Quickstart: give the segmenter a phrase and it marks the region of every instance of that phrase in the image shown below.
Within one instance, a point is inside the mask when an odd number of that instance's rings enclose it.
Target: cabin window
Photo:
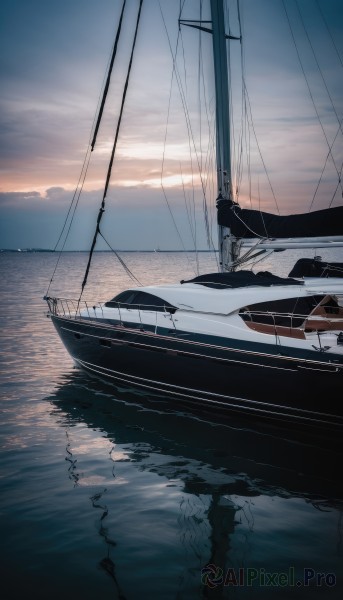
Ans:
[[[118,308],[118,303],[121,308],[130,308],[135,296],[136,296],[137,292],[131,290],[127,290],[127,291],[121,293],[105,304],[106,307]]]
[[[143,292],[138,292],[134,299],[134,303],[139,310],[158,311],[164,312],[169,309],[171,312],[175,312],[176,309],[169,303],[161,298],[154,295]]]
[[[173,313],[177,310],[175,307],[163,299],[150,293],[135,291],[127,291],[120,294],[105,304],[106,307],[123,308],[136,310],[138,309],[142,311],[158,311],[163,312],[167,311]]]

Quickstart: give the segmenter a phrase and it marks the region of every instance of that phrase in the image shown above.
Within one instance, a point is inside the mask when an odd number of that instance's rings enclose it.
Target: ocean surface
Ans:
[[[314,440],[293,440],[290,432],[259,428],[254,422],[218,422],[209,415],[201,417],[179,410],[162,399],[111,387],[80,372],[72,363],[51,324],[43,298],[57,262],[54,253],[0,253],[1,297],[0,308],[1,330],[1,487],[0,502],[2,551],[1,564],[1,599],[126,600],[191,600],[201,598],[337,599],[343,595],[343,521],[342,448],[328,447]],[[122,253],[129,268],[143,284],[178,281],[194,276],[197,268],[194,253]],[[85,299],[103,301],[133,284],[112,254],[96,253]],[[85,253],[64,253],[50,288],[50,294],[77,298],[87,257]],[[202,252],[198,258],[200,272],[217,270],[214,257]],[[283,275],[290,267],[282,255],[275,255]],[[272,264],[261,263],[260,269],[274,268]]]

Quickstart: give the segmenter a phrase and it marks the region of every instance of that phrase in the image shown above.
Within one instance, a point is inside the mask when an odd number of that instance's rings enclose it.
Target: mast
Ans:
[[[214,72],[215,78],[216,126],[216,154],[217,176],[217,210],[221,203],[233,203],[231,166],[230,131],[230,100],[228,70],[227,49],[226,43],[227,39],[241,40],[241,37],[232,36],[225,32],[224,6],[224,0],[210,0],[212,30],[205,25],[208,21],[190,21],[179,18],[179,24],[195,28],[212,34]],[[221,272],[234,271],[239,249],[239,242],[226,225],[221,225],[218,220],[218,245],[220,268]]]
[[[231,154],[230,145],[230,101],[226,39],[232,36],[226,35],[224,17],[223,0],[211,0],[212,34],[215,83],[216,111],[216,152],[218,200],[232,200]],[[236,244],[229,228],[218,224],[218,247],[221,271],[234,270],[233,264],[236,258]]]
[[[226,44],[226,37],[224,27],[224,23],[223,0],[211,0],[213,53],[215,82],[216,104],[216,127],[217,177],[218,195],[221,194],[228,199],[231,193],[231,170],[230,147],[230,129],[229,114],[230,112],[228,80],[228,70]]]

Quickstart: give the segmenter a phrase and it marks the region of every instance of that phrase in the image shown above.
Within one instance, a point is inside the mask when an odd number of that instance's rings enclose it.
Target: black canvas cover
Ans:
[[[298,214],[286,216],[281,216],[249,209],[241,209],[238,205],[229,200],[220,198],[217,200],[218,218],[218,224],[230,228],[233,235],[238,238],[255,238],[253,237],[272,238],[310,237],[323,236],[334,236],[343,235],[343,206],[304,214]]]
[[[303,283],[293,279],[278,277],[267,271],[255,273],[243,270],[241,271],[226,273],[212,273],[198,276],[190,280],[182,280],[180,284],[187,283],[194,283],[206,286],[207,287],[219,289],[244,287],[253,286],[293,285],[298,285]]]
[[[334,263],[322,262],[321,260],[308,258],[302,258],[297,261],[289,274],[289,277],[334,277],[343,278],[343,263]]]

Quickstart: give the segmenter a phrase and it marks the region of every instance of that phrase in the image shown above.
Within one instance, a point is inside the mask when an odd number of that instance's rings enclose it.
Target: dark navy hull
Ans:
[[[284,356],[276,346],[263,346],[263,353],[257,344],[252,348],[230,344],[230,340],[223,340],[219,338],[165,331],[161,333],[97,322],[73,320],[53,315],[52,320],[64,344],[77,364],[89,372],[114,383],[156,392],[161,395],[169,397],[172,403],[188,403],[215,412],[243,414],[284,424],[343,432],[342,404],[340,390],[342,382],[342,369],[331,362],[322,360],[324,354],[318,353],[318,361],[294,351],[293,356]]]

